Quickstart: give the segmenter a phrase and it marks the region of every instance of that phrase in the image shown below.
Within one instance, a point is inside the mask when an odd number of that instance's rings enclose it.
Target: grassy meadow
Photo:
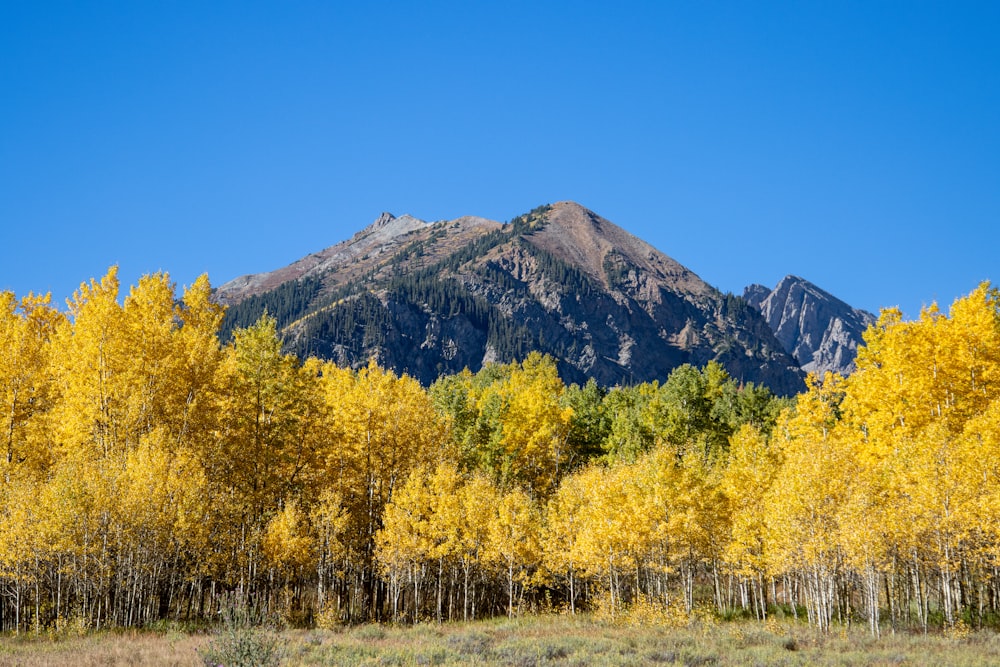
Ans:
[[[682,665],[686,666],[771,665],[943,665],[964,666],[1000,664],[1000,636],[991,631],[924,634],[898,633],[873,640],[863,626],[836,628],[826,636],[801,623],[773,620],[763,623],[748,621],[719,622],[707,615],[683,624],[650,622],[646,619],[611,620],[590,615],[550,615],[438,625],[398,626],[367,625],[320,630],[285,630],[274,635],[281,647],[281,666],[318,665],[491,665],[521,667],[541,665]],[[0,644],[0,666],[77,667],[156,665],[203,666],[201,654],[213,639],[213,634],[169,631],[155,632],[95,633],[82,636],[39,636],[5,637]]]

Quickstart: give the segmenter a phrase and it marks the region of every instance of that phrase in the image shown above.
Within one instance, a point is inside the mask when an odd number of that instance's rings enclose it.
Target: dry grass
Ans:
[[[860,627],[823,637],[801,624],[737,622],[717,623],[707,618],[682,627],[618,624],[588,617],[549,616],[532,618],[409,628],[370,626],[340,631],[304,631],[288,636],[285,665],[443,665],[494,665],[515,667],[609,665],[682,665],[686,666],[795,665],[929,665],[980,666],[1000,664],[1000,637],[990,631],[959,638],[900,634],[874,641]]]
[[[398,627],[372,625],[334,630],[284,631],[284,665],[415,665],[494,665],[514,667],[608,665],[672,665],[725,667],[739,665],[917,666],[922,665],[984,666],[1000,664],[1000,636],[990,630],[961,636],[899,634],[874,641],[860,628],[837,630],[829,636],[820,636],[805,625],[788,622],[717,622],[706,616],[683,626],[612,622],[588,616],[544,616],[511,620],[501,619],[471,623]],[[105,634],[57,640],[5,638],[0,645],[0,665],[46,666],[175,665],[202,665],[196,650],[209,641],[205,635],[147,634]]]
[[[0,667],[91,667],[162,666],[191,667],[204,665],[196,650],[207,643],[208,636],[169,632],[165,633],[99,633],[86,636],[54,639],[45,637],[0,638]]]

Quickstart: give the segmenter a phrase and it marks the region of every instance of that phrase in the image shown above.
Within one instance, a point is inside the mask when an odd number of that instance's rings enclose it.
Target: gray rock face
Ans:
[[[758,309],[761,309],[761,304],[771,293],[771,289],[759,284],[754,284],[745,288],[743,298],[751,305]]]
[[[785,276],[772,291],[761,285],[751,285],[744,290],[744,299],[759,310],[780,343],[799,363],[804,371],[821,375],[828,371],[846,375],[853,371],[858,346],[863,344],[862,334],[877,319],[872,313],[854,308],[808,281],[796,276]]]

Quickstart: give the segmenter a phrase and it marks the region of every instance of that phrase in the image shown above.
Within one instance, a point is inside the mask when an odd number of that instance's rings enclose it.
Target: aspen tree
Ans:
[[[581,540],[583,532],[588,527],[583,524],[582,514],[587,498],[587,489],[584,484],[585,476],[581,473],[575,473],[564,478],[559,487],[547,503],[542,543],[544,565],[551,572],[556,574],[560,579],[564,578],[568,589],[567,596],[571,615],[576,613],[577,585],[585,556],[582,551]]]
[[[765,499],[780,468],[780,460],[775,450],[756,428],[747,423],[731,438],[727,460],[720,484],[731,518],[729,538],[725,545],[722,557],[732,572],[740,579],[741,601],[744,608],[750,603],[746,585],[762,581],[763,577],[780,573],[769,569],[769,545],[765,509]],[[754,605],[756,615],[760,618],[762,599]]]
[[[39,475],[51,462],[47,434],[49,425],[45,420],[57,397],[50,368],[52,351],[51,338],[64,317],[50,306],[50,295],[38,296],[31,294],[18,300],[12,292],[0,292],[0,434],[3,440],[3,455],[0,464],[4,470],[3,481],[9,483],[14,468],[23,468]]]
[[[808,390],[799,396],[794,414],[784,416],[776,428],[776,441],[784,464],[767,497],[767,513],[774,549],[771,553],[771,570],[797,572],[803,577],[808,592],[809,620],[822,631],[828,631],[833,618],[835,585],[842,555],[836,538],[839,529],[838,518],[847,493],[845,448],[838,442],[835,430],[842,396],[841,379],[828,373],[821,384],[812,377],[807,381]]]
[[[100,281],[91,280],[89,284],[81,284],[69,304],[70,319],[60,326],[55,338],[58,354],[54,359],[56,376],[62,398],[56,407],[56,443],[64,454],[85,450],[100,456],[121,456],[125,449],[124,402],[127,392],[123,377],[131,360],[128,342],[124,337],[124,315],[118,302],[119,286],[116,267],[112,267]]]
[[[541,517],[538,507],[526,492],[515,488],[500,497],[496,513],[489,528],[487,548],[488,559],[502,572],[506,580],[508,597],[508,618],[515,615],[515,599],[519,600],[528,586],[532,583],[533,575],[541,562],[541,550],[539,542],[541,535]]]
[[[323,395],[336,431],[323,453],[323,479],[340,494],[350,518],[346,534],[352,537],[348,545],[349,555],[360,579],[360,588],[354,591],[355,597],[364,598],[365,614],[372,616],[379,614],[375,576],[375,537],[383,524],[383,512],[397,488],[415,468],[431,464],[441,458],[446,437],[445,425],[435,410],[428,394],[413,378],[381,369],[373,361],[366,367],[354,372],[327,365],[322,370]]]

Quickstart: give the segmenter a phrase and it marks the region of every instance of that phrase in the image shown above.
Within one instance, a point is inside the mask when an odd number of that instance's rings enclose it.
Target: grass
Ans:
[[[290,630],[282,633],[284,665],[409,666],[493,665],[514,667],[608,665],[700,666],[773,665],[885,666],[950,665],[958,667],[1000,664],[1000,636],[990,630],[957,636],[908,634],[887,635],[880,640],[871,639],[862,627],[836,629],[824,637],[801,623],[773,621],[763,623],[737,621],[720,623],[706,617],[682,627],[623,624],[589,616],[541,616],[510,620],[499,619],[467,623],[402,627],[371,625],[331,630]],[[203,665],[198,654],[212,638],[169,631],[157,633],[101,634],[70,638],[0,639],[0,665],[36,666]]]
[[[110,667],[166,665],[180,667],[200,667],[204,664],[197,651],[209,642],[208,635],[195,635],[176,632],[155,633],[151,632],[136,632],[118,633],[102,632],[82,636],[62,637],[4,636],[0,641],[0,667]]]

